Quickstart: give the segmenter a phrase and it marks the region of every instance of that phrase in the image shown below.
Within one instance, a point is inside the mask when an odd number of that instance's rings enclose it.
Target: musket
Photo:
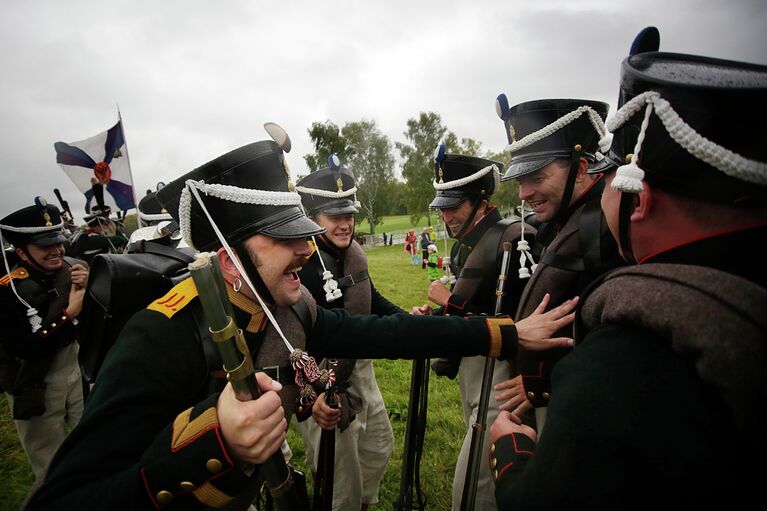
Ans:
[[[406,429],[403,452],[403,469],[401,474],[400,489],[399,495],[394,507],[395,511],[408,511],[416,508],[421,511],[425,510],[425,502],[420,484],[420,460],[423,449],[426,426],[429,374],[429,359],[415,359],[412,364],[410,394],[408,408]]]
[[[58,188],[54,188],[54,193],[58,200],[60,204],[63,211],[69,216],[69,220],[73,220],[73,217],[67,201],[64,200]]]
[[[482,450],[485,431],[487,427],[486,421],[489,404],[489,399],[492,388],[493,376],[495,361],[494,357],[488,356],[485,361],[478,411],[476,420],[472,427],[472,434],[467,469],[462,496],[461,511],[473,511],[476,497],[479,469],[484,458]],[[500,314],[502,310],[505,282],[508,276],[512,246],[511,242],[503,242],[503,256],[496,289],[495,314]]]
[[[329,430],[322,430],[321,435],[318,457],[317,478],[315,484],[313,507],[313,511],[332,511],[332,505],[334,486],[335,437],[336,433],[336,428]],[[338,402],[334,383],[331,381],[325,391],[325,402],[332,408],[338,408]],[[338,363],[337,359],[328,359],[328,368],[335,371]]]
[[[231,382],[236,398],[242,402],[257,399],[262,393],[257,384],[253,362],[242,331],[237,327],[217,258],[213,253],[199,254],[189,266],[209,327],[210,333],[220,353],[227,376],[227,380]],[[277,509],[281,511],[304,511],[310,509],[308,500],[302,497],[300,490],[293,480],[291,471],[279,449],[259,467]]]

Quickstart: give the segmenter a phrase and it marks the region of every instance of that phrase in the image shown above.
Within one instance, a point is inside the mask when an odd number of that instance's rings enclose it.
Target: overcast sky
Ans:
[[[307,172],[302,156],[312,150],[307,130],[312,122],[330,120],[340,125],[363,118],[373,119],[392,142],[403,140],[407,120],[422,111],[439,111],[446,126],[458,136],[478,139],[486,150],[499,151],[506,143],[503,127],[494,110],[494,97],[505,91],[511,104],[547,97],[580,97],[616,103],[619,66],[638,30],[652,24],[661,30],[661,49],[767,64],[767,0],[627,0],[379,1],[147,1],[4,1],[0,21],[0,217],[31,203],[36,194],[56,202],[52,189],[58,186],[78,217],[83,215],[84,198],[55,163],[54,141],[71,142],[88,138],[114,125],[121,110],[137,196],[241,145],[268,138],[262,123],[273,120],[286,129],[294,144],[288,159],[293,174]]]

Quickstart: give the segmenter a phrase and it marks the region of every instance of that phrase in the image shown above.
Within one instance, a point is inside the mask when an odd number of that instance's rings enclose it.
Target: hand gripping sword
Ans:
[[[252,359],[241,329],[237,328],[217,258],[208,254],[200,254],[189,266],[209,327],[210,332],[220,353],[227,376],[227,380],[231,382],[237,399],[243,401],[256,399],[262,394],[257,383]],[[304,511],[309,509],[308,499],[302,496],[299,488],[294,483],[291,472],[280,450],[277,450],[260,468],[277,509],[281,511]]]
[[[492,384],[495,361],[494,357],[486,357],[477,418],[472,427],[472,435],[468,463],[461,504],[461,511],[473,511],[476,497],[478,477],[480,465],[484,457],[482,450],[484,435],[487,426],[486,421]],[[495,315],[501,314],[505,283],[508,278],[508,272],[512,247],[511,242],[503,242],[503,256],[496,290]]]

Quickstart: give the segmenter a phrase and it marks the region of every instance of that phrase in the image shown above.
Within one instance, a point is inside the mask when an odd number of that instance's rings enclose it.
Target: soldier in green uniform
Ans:
[[[64,256],[63,222],[58,209],[38,196],[34,205],[20,209],[0,220],[0,237],[2,241],[4,269],[0,284],[0,384],[8,394],[14,420],[21,442],[36,476],[40,478],[68,431],[79,420],[83,406],[83,385],[78,364],[77,319],[81,311],[88,275],[87,265],[82,261]],[[5,250],[5,242],[13,244],[14,252],[8,254]],[[8,255],[14,256],[15,262],[8,262]]]
[[[501,270],[504,243],[511,243],[511,261],[520,261],[519,242],[522,237],[522,225],[519,219],[504,220],[491,199],[498,187],[502,163],[471,156],[447,153],[444,144],[440,144],[435,153],[434,178],[433,183],[436,193],[429,207],[438,209],[451,237],[457,239],[451,250],[450,268],[457,280],[449,287],[439,279],[430,283],[428,298],[441,307],[433,311],[428,305],[412,309],[414,314],[465,316],[494,313],[498,280]],[[485,357],[467,357],[452,359],[437,359],[431,365],[437,374],[454,377],[458,374],[464,419],[467,430],[456,465],[453,483],[452,509],[460,509],[469,462],[473,422],[477,421],[485,362]],[[491,494],[492,479],[489,467],[484,462],[478,469],[478,481],[475,503],[475,509],[492,510],[496,506]],[[504,311],[508,313],[515,310],[526,281],[520,278],[517,271],[510,266],[505,286]],[[498,360],[494,366],[493,383],[500,383],[514,376],[509,360]],[[490,399],[487,421],[494,420],[498,412],[498,403]],[[484,436],[484,448],[489,447],[489,440]],[[528,240],[535,231],[528,227]]]
[[[95,207],[91,208],[92,214],[85,216],[86,227],[72,238],[70,254],[74,257],[78,257],[90,263],[96,255],[110,253],[121,253],[128,243],[128,238],[119,232],[114,221],[109,218],[111,209],[107,206],[99,209]]]
[[[652,26],[641,33],[621,67],[619,109],[606,125],[615,134],[606,164],[595,171],[604,172],[606,185],[601,202],[604,214],[626,260],[635,265],[615,270],[602,278],[581,298],[575,349],[556,366],[545,434],[536,441],[535,431],[518,424],[511,414],[501,414],[491,429],[494,446],[492,461],[498,476],[496,494],[501,509],[698,509],[707,508],[740,509],[750,507],[762,496],[763,476],[758,467],[767,452],[765,436],[767,365],[767,275],[762,254],[754,249],[754,242],[767,236],[767,151],[761,129],[767,109],[767,66],[659,51],[659,34]]]
[[[308,459],[316,473],[322,427],[336,430],[334,474],[338,482],[333,488],[333,510],[364,509],[378,502],[379,487],[393,448],[393,434],[387,411],[377,383],[371,359],[345,359],[336,360],[336,394],[340,402],[340,409],[332,409],[325,403],[324,394],[319,396],[313,407],[314,420],[303,421],[297,426],[304,439]],[[358,243],[353,240],[355,228],[354,214],[358,212],[355,196],[356,186],[354,175],[334,154],[328,158],[328,167],[313,172],[297,183],[303,206],[310,218],[326,231],[316,236],[316,249],[298,274],[302,283],[321,307],[328,309],[342,308],[352,314],[373,314],[381,317],[405,312],[377,292],[368,272],[367,257]]]
[[[299,209],[300,197],[290,182],[284,151],[290,144],[286,134],[274,124],[268,124],[274,139],[252,143],[223,155],[168,184],[157,194],[161,204],[176,218],[189,245],[203,251],[216,250],[237,323],[241,327],[256,366],[270,373],[257,375],[264,395],[253,401],[239,402],[221,372],[221,361],[215,353],[192,278],[185,280],[130,319],[106,357],[79,425],[72,432],[54,458],[45,483],[29,503],[29,509],[85,509],[210,508],[247,509],[259,489],[259,466],[281,447],[293,411],[310,403],[299,391],[283,337],[315,357],[426,357],[437,354],[502,356],[516,348],[516,344],[561,345],[546,334],[571,320],[570,307],[514,325],[506,318],[417,318],[409,316],[352,316],[341,309],[327,310],[317,306],[297,275],[311,251],[306,238],[324,232]],[[266,304],[277,323],[268,322],[258,297]]]

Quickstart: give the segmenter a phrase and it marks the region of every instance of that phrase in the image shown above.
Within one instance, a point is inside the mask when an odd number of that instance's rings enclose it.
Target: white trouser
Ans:
[[[358,360],[350,380],[349,392],[361,398],[363,402],[362,409],[343,433],[336,429],[334,474],[333,511],[358,511],[363,504],[374,504],[378,502],[378,493],[393,446],[393,433],[382,397],[376,381],[373,367],[370,360]],[[316,474],[319,452],[319,448],[322,429],[310,418],[296,425],[303,438],[306,451],[307,464]]]
[[[14,420],[22,444],[36,477],[45,469],[70,430],[78,422],[83,410],[83,393],[80,369],[78,363],[78,343],[73,343],[61,349],[54,359],[51,367],[44,380],[45,384],[44,400],[45,410],[44,414],[27,420]],[[13,396],[8,395],[8,400],[13,411]]]
[[[456,465],[453,483],[453,490],[452,509],[456,511],[460,509],[464,485],[469,459],[472,434],[472,425],[477,419],[485,361],[485,357],[463,357],[459,369],[459,379],[464,419],[467,430]],[[495,511],[497,508],[495,500],[495,487],[491,474],[489,463],[489,433],[485,431],[480,462],[474,510]],[[494,368],[493,379],[491,387],[510,378],[510,366],[508,362],[496,360]],[[493,390],[489,397],[488,412],[486,422],[488,429],[499,413],[499,403],[495,401],[495,394]]]

